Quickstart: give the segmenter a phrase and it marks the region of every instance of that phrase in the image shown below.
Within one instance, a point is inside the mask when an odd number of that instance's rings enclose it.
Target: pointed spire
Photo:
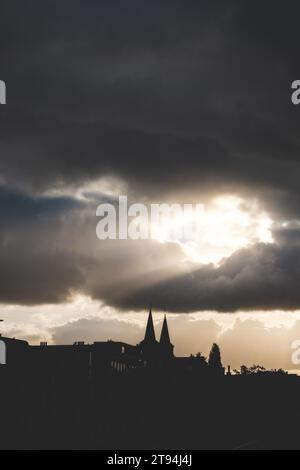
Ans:
[[[146,330],[144,342],[155,342],[156,340],[154,326],[152,312],[152,308],[150,307],[149,315]]]
[[[171,344],[171,343],[168,326],[167,319],[166,315],[165,315],[162,329],[161,333],[160,342],[161,345],[167,345]]]

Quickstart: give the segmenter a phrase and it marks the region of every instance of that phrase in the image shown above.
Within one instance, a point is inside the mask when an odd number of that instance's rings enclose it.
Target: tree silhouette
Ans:
[[[223,367],[221,359],[221,354],[219,346],[215,343],[214,343],[211,350],[209,357],[209,361],[208,362],[211,369],[218,370],[223,369]]]
[[[267,371],[266,370],[263,366],[258,365],[254,365],[250,367],[244,366],[241,367],[241,374],[244,375],[250,375],[262,373]]]
[[[241,370],[240,372],[236,371],[236,375],[254,375],[266,373],[278,374],[282,375],[286,375],[286,372],[282,369],[278,369],[280,370],[274,369],[268,370],[264,367],[260,365],[254,365],[250,367],[245,366],[241,366]]]

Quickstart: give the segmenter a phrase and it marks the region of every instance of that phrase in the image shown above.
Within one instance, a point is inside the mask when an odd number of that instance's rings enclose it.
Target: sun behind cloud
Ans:
[[[202,264],[208,264],[212,263],[218,265],[223,258],[228,257],[241,248],[245,248],[255,243],[273,243],[272,229],[273,221],[270,216],[259,208],[256,200],[246,200],[240,197],[229,195],[215,197],[208,205],[203,206],[200,224],[201,230],[193,240],[173,237],[177,229],[187,223],[197,223],[196,217],[200,217],[195,211],[190,213],[189,216],[184,215],[171,219],[161,228],[156,231],[156,239],[163,243],[174,241],[181,245],[189,261]]]

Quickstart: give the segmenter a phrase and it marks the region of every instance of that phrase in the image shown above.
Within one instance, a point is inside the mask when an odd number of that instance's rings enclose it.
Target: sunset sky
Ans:
[[[269,2],[238,0],[185,2],[181,1],[101,0],[34,0],[25,2],[2,0],[0,20],[0,79],[7,83],[7,105],[0,105],[0,312],[2,333],[37,343],[44,341],[59,343],[116,339],[135,344],[142,339],[149,303],[153,306],[158,335],[164,311],[168,312],[172,339],[178,356],[200,352],[207,355],[213,341],[220,344],[225,365],[261,363],[268,367],[294,369],[291,363],[291,343],[300,338],[300,108],[291,104],[292,82],[300,77],[298,38],[300,5],[291,0],[288,8],[276,0]],[[204,204],[205,210],[202,235],[193,241],[171,239],[166,231],[151,240],[100,240],[96,238],[97,208],[100,203],[116,204],[120,195],[127,195],[130,203],[153,203]]]

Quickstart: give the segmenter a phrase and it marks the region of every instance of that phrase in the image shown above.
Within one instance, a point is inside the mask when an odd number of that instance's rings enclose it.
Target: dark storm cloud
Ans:
[[[300,246],[300,225],[297,221],[297,223],[290,223],[283,227],[278,228],[273,230],[273,235],[275,239],[280,245],[284,245],[292,247],[295,246]]]
[[[290,1],[288,9],[278,1],[184,1],[92,0],[34,1],[3,0],[0,19],[0,78],[7,82],[7,106],[0,106],[0,212],[2,228],[0,239],[0,301],[31,304],[67,300],[72,292],[80,291],[122,308],[142,309],[155,298],[158,306],[174,311],[298,308],[300,299],[298,294],[300,258],[296,232],[278,230],[274,235],[278,242],[276,246],[257,246],[235,254],[219,268],[205,267],[195,271],[183,266],[184,257],[179,247],[151,242],[142,244],[124,243],[98,245],[95,237],[94,202],[79,202],[69,198],[48,198],[40,196],[42,191],[83,185],[104,175],[116,175],[130,185],[130,190],[143,197],[151,196],[163,200],[166,195],[188,190],[195,196],[229,191],[257,198],[261,206],[280,221],[299,219],[300,200],[299,185],[299,131],[300,109],[291,104],[291,82],[300,77],[298,58],[298,26],[299,2]]]
[[[300,301],[299,287],[300,279],[300,233],[298,224],[290,225],[273,230],[276,244],[269,245],[259,244],[239,251],[223,261],[218,269],[211,265],[199,267],[187,262],[181,248],[175,243],[162,244],[154,241],[133,241],[127,240],[99,242],[96,237],[96,222],[95,211],[91,209],[97,203],[57,197],[35,198],[2,190],[1,195],[5,204],[0,205],[2,224],[0,239],[0,303],[33,305],[44,303],[56,303],[67,301],[73,293],[80,292],[123,310],[143,310],[152,301],[154,308],[177,313],[211,310],[222,312],[234,312],[240,310],[270,310],[279,309],[292,310],[299,309]]]
[[[80,290],[84,284],[82,269],[87,262],[84,256],[65,243],[63,229],[68,214],[78,214],[83,208],[83,204],[67,198],[33,198],[20,193],[0,189],[0,215],[1,221],[0,244],[0,263],[1,267],[0,280],[0,303],[19,303],[31,305],[43,303],[54,303],[61,302],[67,299],[75,289]]]
[[[21,192],[14,192],[5,187],[0,187],[0,216],[2,228],[6,225],[9,225],[11,221],[21,222],[30,222],[44,216],[58,218],[67,211],[78,210],[85,207],[84,203],[74,199],[66,197],[45,197],[35,198],[27,195]]]
[[[188,6],[182,1],[125,2],[117,1],[65,1],[57,3],[52,1],[24,3],[17,1],[5,2],[0,21],[1,39],[1,68],[8,85],[8,106],[1,110],[1,174],[9,184],[45,187],[95,178],[100,175],[113,173],[125,178],[144,194],[163,193],[185,187],[186,177],[192,186],[203,185],[205,191],[227,190],[252,191],[260,198],[265,191],[281,190],[285,201],[298,194],[299,152],[299,112],[290,103],[290,84],[298,75],[297,14],[300,5],[293,1],[290,8],[282,9],[282,2],[213,1],[191,2]]]
[[[0,303],[35,305],[45,303],[58,303],[69,300],[72,294],[80,292],[92,295],[100,299],[105,295],[113,297],[115,292],[127,293],[141,286],[171,277],[177,263],[181,264],[184,259],[183,254],[177,244],[168,244],[164,245],[151,241],[134,242],[129,240],[100,243],[96,236],[96,207],[101,201],[115,203],[114,199],[110,199],[97,193],[97,201],[80,201],[69,198],[49,197],[37,198],[1,189],[0,208],[1,223],[0,240]]]
[[[190,273],[144,289],[137,291],[134,296],[123,296],[119,300],[117,293],[114,299],[109,299],[110,303],[122,308],[131,308],[141,309],[148,299],[155,299],[154,308],[161,309],[167,308],[171,312],[192,312],[210,310],[222,312],[231,312],[253,310],[299,310],[300,302],[299,284],[300,280],[300,246],[289,246],[267,245],[261,244],[237,252],[223,262],[220,267],[206,266]]]

